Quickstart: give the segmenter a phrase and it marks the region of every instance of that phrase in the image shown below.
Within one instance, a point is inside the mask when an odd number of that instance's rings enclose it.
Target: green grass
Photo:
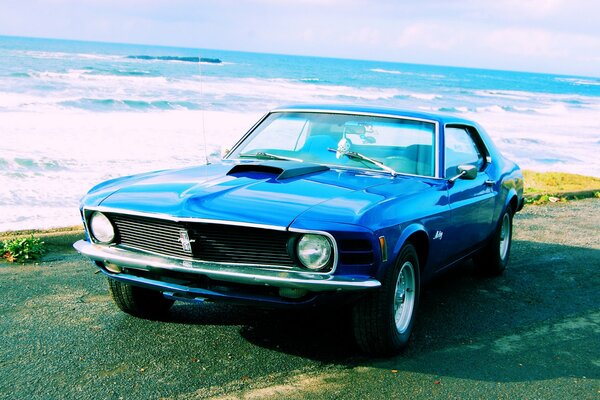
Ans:
[[[525,186],[525,193],[553,192],[553,193],[582,191],[589,190],[600,189],[600,178],[586,176],[574,174],[554,172],[537,172],[529,170],[524,170]]]
[[[553,172],[537,172],[528,170],[523,171],[525,181],[524,194],[529,204],[541,204],[549,202],[563,202],[574,199],[582,198],[595,197],[600,198],[600,178],[567,173]]]

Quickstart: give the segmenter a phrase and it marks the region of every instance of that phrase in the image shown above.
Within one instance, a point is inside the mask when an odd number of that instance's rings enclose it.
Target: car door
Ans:
[[[457,179],[453,183],[449,182],[448,195],[450,210],[450,224],[446,231],[446,243],[448,250],[448,255],[453,259],[457,259],[467,254],[488,237],[491,227],[494,208],[494,198],[493,183],[486,171],[489,156],[475,128],[456,125],[458,126],[446,126],[444,136],[445,176],[448,179],[458,175],[457,166],[466,164],[476,166],[478,171],[476,178],[472,180],[464,179]]]

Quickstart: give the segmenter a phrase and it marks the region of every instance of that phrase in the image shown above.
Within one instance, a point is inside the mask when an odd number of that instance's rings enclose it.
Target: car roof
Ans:
[[[404,117],[421,119],[435,121],[441,125],[452,124],[463,124],[473,126],[478,126],[475,122],[449,114],[437,113],[432,113],[410,110],[381,107],[375,107],[356,105],[324,104],[296,104],[276,108],[271,112],[293,111],[324,112],[330,111],[337,112],[360,113],[374,114],[378,115]]]

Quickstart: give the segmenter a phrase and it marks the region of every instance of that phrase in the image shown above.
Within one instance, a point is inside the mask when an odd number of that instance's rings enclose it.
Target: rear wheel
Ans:
[[[511,206],[507,206],[501,218],[498,226],[492,238],[486,246],[480,253],[476,255],[475,260],[480,274],[488,276],[497,276],[502,274],[506,268],[509,258],[512,239],[512,222],[513,214]]]
[[[353,324],[355,337],[359,346],[364,352],[374,355],[391,355],[396,353],[407,345],[413,328],[419,299],[420,289],[419,261],[416,250],[412,244],[406,244],[401,250],[395,265],[386,272],[380,288],[359,301],[353,308]]]
[[[163,317],[167,314],[174,302],[164,297],[161,292],[140,287],[129,285],[113,279],[108,279],[108,283],[109,291],[114,302],[118,308],[127,313],[134,316],[151,319],[155,319]]]

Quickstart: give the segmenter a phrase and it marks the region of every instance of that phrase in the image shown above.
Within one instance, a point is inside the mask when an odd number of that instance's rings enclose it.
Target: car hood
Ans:
[[[358,171],[336,170],[321,166],[287,161],[268,161],[270,162],[226,163],[160,172],[147,175],[130,177],[121,182],[113,183],[111,187],[112,192],[97,204],[105,207],[147,213],[165,214],[183,218],[190,217],[287,227],[300,215],[316,205],[335,199],[343,199],[359,191],[393,181],[390,175],[383,173],[367,173]]]

